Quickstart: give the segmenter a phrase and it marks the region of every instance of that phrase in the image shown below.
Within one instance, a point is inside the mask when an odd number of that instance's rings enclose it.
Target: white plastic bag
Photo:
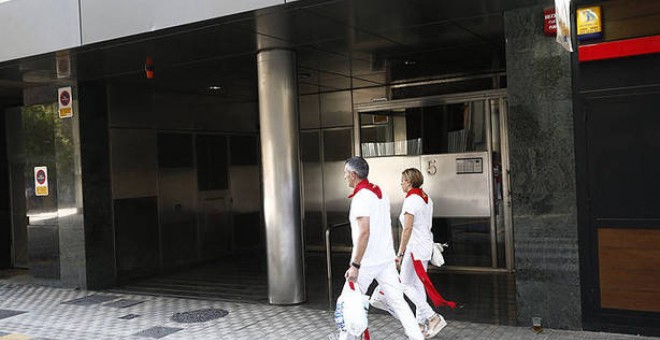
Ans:
[[[398,319],[397,315],[392,308],[388,303],[385,297],[384,293],[379,284],[374,290],[369,301],[370,305],[375,308],[380,309],[389,313],[397,319]]]
[[[341,294],[337,300],[337,303],[335,311],[335,321],[339,330],[348,332],[350,335],[358,337],[362,335],[368,326],[368,319],[367,314],[369,306],[369,297],[360,293],[358,285],[353,285],[354,289],[350,288],[349,284],[344,286]]]
[[[570,10],[571,0],[555,0],[555,12],[557,28],[557,32],[556,41],[569,52],[573,52],[571,37],[571,32],[572,28],[570,16]]]
[[[437,267],[441,267],[445,263],[444,258],[442,254],[444,250],[444,248],[448,246],[447,244],[434,243],[433,245],[432,256],[430,262],[432,264]]]

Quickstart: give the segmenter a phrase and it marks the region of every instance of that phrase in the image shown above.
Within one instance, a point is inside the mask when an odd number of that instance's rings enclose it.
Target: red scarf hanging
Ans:
[[[351,198],[355,196],[360,190],[365,189],[372,191],[380,200],[382,197],[382,192],[380,188],[378,186],[371,183],[366,179],[365,179],[356,185],[352,194],[347,197]]]
[[[435,307],[442,306],[447,306],[453,309],[456,307],[456,303],[452,301],[448,301],[443,298],[440,293],[436,290],[431,281],[423,265],[420,260],[415,260],[414,256],[411,254],[412,259],[414,268],[420,280],[424,285],[427,294],[433,303]]]
[[[424,201],[424,202],[428,204],[428,195],[425,193],[419,188],[412,188],[407,192],[406,197],[406,198],[412,195],[417,195],[421,197]]]

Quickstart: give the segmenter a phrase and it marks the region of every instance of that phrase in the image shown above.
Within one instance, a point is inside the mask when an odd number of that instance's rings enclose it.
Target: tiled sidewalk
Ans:
[[[185,299],[73,290],[22,284],[0,284],[0,339],[56,339],[60,340],[89,339],[246,339],[254,340],[323,339],[333,338],[335,331],[332,313],[299,306],[287,307],[258,304]],[[539,335],[527,328],[477,324],[448,320],[449,325],[439,334],[438,339],[499,339],[506,340],[529,339],[540,340],[573,339],[589,340],[605,339],[610,340],[655,339],[651,338],[615,334],[545,330]],[[371,314],[370,319],[371,339],[405,339],[401,326],[392,317],[382,314]],[[202,311],[192,315],[180,313]]]

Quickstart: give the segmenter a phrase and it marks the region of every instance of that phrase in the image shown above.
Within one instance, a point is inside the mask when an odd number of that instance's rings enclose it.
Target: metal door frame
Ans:
[[[492,157],[492,142],[491,101],[497,100],[499,107],[500,139],[502,174],[502,193],[505,237],[504,242],[505,268],[497,268],[497,243],[494,194],[494,177],[489,175],[489,184],[491,213],[490,220],[491,253],[492,263],[491,267],[445,266],[446,269],[457,271],[486,272],[514,272],[513,225],[511,203],[510,168],[508,137],[508,117],[507,102],[508,94],[506,89],[491,90],[404,99],[373,103],[356,103],[353,108],[354,127],[353,136],[354,154],[361,155],[360,137],[361,129],[360,114],[370,112],[386,110],[422,107],[480,101],[484,102],[484,109],[487,139],[487,147],[488,157]]]

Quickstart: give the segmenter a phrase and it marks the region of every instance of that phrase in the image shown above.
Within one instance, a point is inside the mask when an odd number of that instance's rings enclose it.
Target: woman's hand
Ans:
[[[396,268],[400,271],[402,261],[402,257],[398,257],[398,255],[395,260]]]

